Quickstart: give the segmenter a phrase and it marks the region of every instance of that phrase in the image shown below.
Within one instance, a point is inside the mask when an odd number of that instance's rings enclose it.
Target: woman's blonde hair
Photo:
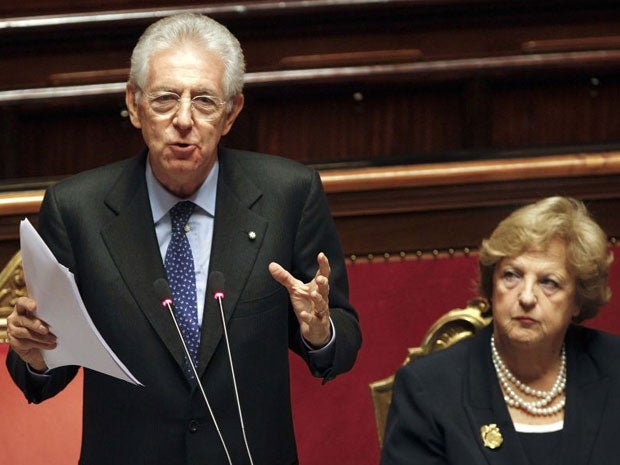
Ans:
[[[580,201],[572,198],[557,196],[546,198],[517,210],[500,222],[489,238],[483,240],[479,253],[479,292],[491,302],[493,291],[493,277],[495,265],[504,257],[515,257],[525,252],[535,250],[546,250],[552,240],[561,239],[566,245],[567,269],[576,277],[576,298],[580,311],[573,321],[577,323],[594,316],[598,313],[600,306],[608,302],[611,296],[608,280],[609,267],[614,258],[609,249],[607,237],[599,225],[593,220],[584,204]]]

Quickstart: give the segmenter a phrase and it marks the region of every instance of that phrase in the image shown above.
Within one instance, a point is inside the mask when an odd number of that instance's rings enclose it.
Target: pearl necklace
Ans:
[[[505,402],[510,406],[518,408],[536,416],[547,416],[555,414],[564,408],[565,404],[565,396],[552,406],[549,406],[558,395],[564,394],[567,376],[566,371],[566,355],[565,346],[562,347],[561,360],[561,366],[558,375],[554,384],[550,391],[545,391],[532,388],[519,380],[514,375],[505,365],[496,348],[493,335],[491,341],[492,358],[498,378],[506,393],[504,397]],[[528,395],[536,397],[540,399],[535,401],[526,401],[514,390],[510,383],[515,386],[518,390]]]

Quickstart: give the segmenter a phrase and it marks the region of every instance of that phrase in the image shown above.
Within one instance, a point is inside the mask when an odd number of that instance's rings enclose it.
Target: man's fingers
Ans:
[[[56,343],[56,336],[50,332],[48,327],[38,320],[33,321],[26,319],[21,320],[18,318],[12,321],[7,327],[7,331],[10,337],[23,341],[28,340],[48,345]]]
[[[32,341],[38,344],[43,344],[48,346],[56,344],[56,337],[50,331],[48,326],[41,320],[36,317],[36,312],[37,306],[35,300],[25,297],[20,297],[16,302],[14,310],[7,318],[7,331],[10,336],[19,341]]]
[[[329,307],[327,301],[321,293],[315,290],[311,295],[313,303],[314,313],[317,317],[321,318],[325,315],[329,313]]]
[[[318,263],[319,267],[317,275],[321,275],[327,278],[329,278],[331,270],[330,269],[329,261],[326,255],[322,252],[320,252],[317,258]]]
[[[290,290],[295,286],[299,284],[299,280],[295,279],[291,274],[280,265],[275,262],[269,263],[269,270],[273,278],[278,282],[285,287]]]
[[[36,349],[37,350],[50,350],[56,348],[57,344],[56,338],[50,339],[41,339],[36,335],[29,337],[22,338],[17,336],[14,332],[9,335],[9,343],[13,349],[19,354],[24,354]]]
[[[27,297],[21,297],[17,299],[14,309],[18,315],[23,315],[32,314],[36,311],[37,307],[36,302],[34,299]]]
[[[36,334],[43,336],[50,334],[48,326],[30,313],[24,314],[19,314],[16,310],[7,318],[8,322],[7,329],[13,333],[20,334],[21,329],[25,332]]]

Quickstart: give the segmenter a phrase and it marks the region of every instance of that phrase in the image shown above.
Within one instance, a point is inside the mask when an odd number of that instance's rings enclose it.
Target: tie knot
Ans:
[[[177,230],[183,228],[187,223],[194,209],[195,205],[192,201],[183,201],[178,203],[173,207],[169,211],[171,219],[172,225],[172,230]]]

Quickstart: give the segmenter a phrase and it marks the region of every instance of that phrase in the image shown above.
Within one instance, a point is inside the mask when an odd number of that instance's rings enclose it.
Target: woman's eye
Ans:
[[[558,288],[559,288],[559,283],[552,279],[543,279],[541,282],[541,286],[546,289],[549,290],[554,290]]]
[[[506,270],[502,272],[501,278],[505,285],[509,287],[512,287],[518,284],[520,277],[518,273],[513,270]]]
[[[503,276],[504,279],[511,280],[517,279],[518,277],[517,273],[511,270],[506,270],[508,271],[504,271]]]

